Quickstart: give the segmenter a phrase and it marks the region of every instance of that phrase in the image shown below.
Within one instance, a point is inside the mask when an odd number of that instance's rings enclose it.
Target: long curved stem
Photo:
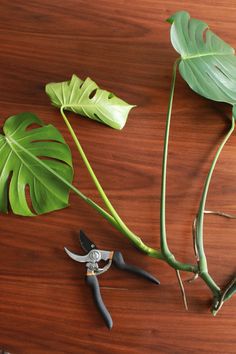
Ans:
[[[172,109],[174,93],[176,79],[176,75],[177,67],[180,59],[177,59],[174,64],[172,78],[170,94],[167,114],[165,134],[164,143],[163,157],[162,166],[162,181],[161,188],[160,223],[160,230],[161,246],[161,250],[166,260],[173,268],[177,269],[196,273],[197,269],[196,265],[186,264],[182,263],[176,260],[174,256],[171,252],[168,246],[167,240],[166,225],[166,190],[167,168],[168,149],[169,141],[169,137]]]
[[[145,245],[142,240],[129,229],[120,217],[116,211],[112,204],[108,198],[97,177],[93,170],[91,165],[77,137],[71,125],[64,112],[65,106],[62,106],[60,109],[61,114],[68,129],[80,154],[83,161],[101,197],[117,225],[119,230],[132,241],[134,245],[142,251],[146,253],[155,258],[163,259],[161,252]]]
[[[226,135],[219,147],[214,158],[207,176],[203,190],[198,212],[197,216],[196,229],[196,245],[199,257],[198,268],[199,266],[199,274],[203,280],[207,282],[212,291],[215,295],[219,295],[220,289],[211,277],[208,272],[207,260],[204,249],[203,229],[204,217],[204,211],[205,209],[207,196],[212,176],[214,170],[218,159],[223,148],[233,132],[235,128],[235,120],[232,115],[231,126],[229,131]]]
[[[117,216],[117,212],[116,211],[112,205],[106,194],[97,178],[85,153],[73,129],[71,125],[64,112],[64,109],[68,106],[61,106],[60,111],[60,112],[69,131],[80,154],[83,161],[95,185],[100,195],[111,214],[113,214]]]

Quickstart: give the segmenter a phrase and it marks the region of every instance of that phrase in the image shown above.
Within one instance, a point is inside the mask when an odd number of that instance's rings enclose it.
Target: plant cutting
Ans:
[[[169,131],[175,82],[177,65],[182,77],[195,92],[211,100],[228,103],[232,105],[232,113],[230,129],[221,143],[217,150],[206,178],[195,221],[194,222],[194,239],[198,270],[197,274],[207,283],[213,294],[212,313],[215,315],[226,301],[236,292],[236,279],[235,274],[225,289],[220,289],[208,271],[207,260],[204,249],[204,243],[203,230],[205,209],[207,196],[213,172],[221,152],[226,143],[235,129],[236,109],[235,110],[236,96],[236,59],[234,49],[217,36],[209,29],[207,24],[203,22],[193,18],[186,12],[182,11],[177,13],[167,20],[171,25],[171,41],[173,46],[180,56],[176,61],[174,65],[170,99],[167,120],[163,164],[162,195],[162,203],[164,203],[165,196],[166,172]],[[166,241],[165,221],[164,208],[162,207],[161,218],[161,232],[162,236]],[[223,214],[221,215],[230,217],[232,216]]]
[[[208,286],[213,296],[211,311],[215,315],[226,301],[230,299],[236,292],[236,283],[235,276],[225,289],[220,288],[208,271],[207,260],[204,250],[203,226],[207,195],[212,175],[219,155],[234,129],[235,125],[235,111],[236,95],[233,90],[236,73],[236,60],[233,49],[208,29],[204,22],[191,18],[187,12],[178,12],[168,20],[171,24],[171,40],[174,47],[181,55],[174,63],[167,116],[162,167],[162,172],[160,234],[160,249],[156,250],[145,244],[141,238],[133,233],[123,221],[107,196],[90,163],[65,113],[68,110],[90,118],[116,129],[122,129],[126,122],[128,114],[133,107],[109,92],[101,89],[89,77],[84,81],[73,75],[70,81],[59,83],[51,83],[46,86],[46,91],[53,105],[58,107],[89,173],[107,209],[101,207],[72,184],[73,172],[70,150],[58,130],[51,125],[46,125],[30,112],[11,117],[6,121],[0,139],[0,148],[3,158],[0,165],[0,190],[2,197],[0,208],[3,212],[7,212],[9,208],[8,201],[8,193],[10,206],[14,213],[27,216],[48,212],[68,206],[69,191],[71,190],[102,215],[119,231],[131,240],[135,246],[148,255],[166,262],[176,270],[181,287],[182,285],[179,271],[185,271],[193,273],[195,277],[199,276]],[[178,67],[182,76],[192,89],[206,98],[229,103],[233,106],[231,124],[230,129],[217,151],[206,179],[194,225],[194,235],[196,255],[196,261],[191,264],[184,263],[176,259],[168,245],[166,229],[166,181],[169,134],[176,77]],[[31,124],[36,124],[38,128],[32,128]],[[29,195],[27,196],[27,187],[29,187]],[[206,75],[208,80],[203,79]]]
[[[236,99],[236,59],[233,48],[213,33],[204,22],[191,18],[187,12],[182,11],[176,13],[167,20],[171,25],[171,41],[173,46],[181,56],[174,62],[167,116],[163,156],[162,169],[160,236],[160,250],[154,250],[148,247],[124,224],[105,193],[92,168],[84,152],[78,139],[63,110],[70,110],[92,118],[97,109],[97,104],[101,96],[95,91],[91,101],[85,100],[80,90],[76,90],[75,85],[72,84],[73,76],[71,82],[51,83],[46,86],[46,91],[54,105],[58,107],[82,158],[110,214],[119,226],[117,227],[124,234],[140,249],[151,256],[165,261],[176,270],[180,281],[179,271],[194,272],[195,278],[199,275],[213,293],[213,300],[211,310],[214,315],[219,311],[225,301],[232,297],[236,290],[236,280],[235,275],[225,289],[221,289],[216,283],[208,271],[207,260],[204,249],[203,227],[206,201],[211,179],[216,163],[225,144],[234,130],[236,111],[235,107]],[[232,110],[231,127],[217,150],[205,182],[193,230],[194,246],[197,262],[196,264],[186,264],[177,260],[170,250],[167,242],[166,223],[166,183],[168,148],[170,126],[177,68],[183,78],[194,91],[206,98],[231,104],[233,108]],[[109,115],[99,120],[105,123]],[[91,85],[91,90],[87,90],[87,98],[93,89]],[[89,114],[86,115],[87,103],[89,107]],[[230,217],[232,216],[224,213],[217,214]],[[114,128],[117,126],[107,123]],[[101,100],[100,104],[107,104]],[[81,88],[85,84],[81,83]]]

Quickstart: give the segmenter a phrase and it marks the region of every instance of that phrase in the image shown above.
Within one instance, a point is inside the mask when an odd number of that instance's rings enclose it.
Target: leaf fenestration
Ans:
[[[167,21],[171,23],[171,42],[176,51],[182,56],[179,65],[179,71],[183,78],[194,91],[203,96],[211,100],[229,103],[234,106],[236,103],[236,58],[234,49],[211,31],[205,22],[193,18],[186,12],[182,11],[176,13]]]
[[[100,122],[116,129],[122,129],[126,123],[129,112],[134,106],[129,104],[117,97],[112,93],[99,88],[95,82],[89,78],[84,81],[79,78],[75,75],[73,75],[70,81],[55,83],[50,83],[46,85],[46,93],[50,98],[53,105],[59,108],[73,112]]]
[[[36,214],[41,214],[66,207],[68,206],[69,188],[60,179],[56,178],[57,174],[63,177],[66,181],[71,182],[73,177],[73,171],[71,153],[69,148],[59,131],[53,125],[45,125],[38,117],[31,113],[23,113],[18,115],[12,116],[6,120],[3,129],[4,134],[0,134],[0,206],[0,211],[4,212],[8,212],[10,206],[14,214],[29,216]],[[32,206],[29,206],[26,195],[26,188],[29,187],[30,197]],[[40,127],[30,129],[32,124],[36,124]]]

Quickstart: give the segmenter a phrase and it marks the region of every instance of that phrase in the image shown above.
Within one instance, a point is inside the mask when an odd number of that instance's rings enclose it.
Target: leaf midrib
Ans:
[[[204,57],[209,56],[230,56],[234,54],[232,53],[223,53],[211,52],[213,53],[208,53],[196,55],[188,56],[187,57],[181,56],[181,59],[185,61],[187,60],[191,60],[191,59]]]
[[[16,156],[20,159],[21,163],[32,173],[33,177],[37,180],[50,192],[58,198],[56,199],[58,199],[64,203],[65,201],[63,200],[56,194],[46,185],[41,180],[34,172],[26,162],[25,164],[25,162],[17,152],[12,145],[12,142],[21,149],[27,154],[55,176],[68,186],[70,189],[71,187],[71,185],[64,179],[59,175],[52,169],[49,167],[43,162],[32,154],[26,149],[21,145],[17,143],[17,141],[13,139],[8,136],[5,136],[5,140],[6,142],[9,146],[12,151],[9,152],[14,152]]]
[[[70,105],[61,104],[60,108],[61,107],[63,109],[69,108],[80,107],[88,107],[93,106],[91,107],[97,106],[99,107],[104,105],[98,103],[94,103],[92,104],[68,104]],[[115,107],[114,106],[118,107],[122,107],[125,105],[120,105],[114,104],[109,106]]]

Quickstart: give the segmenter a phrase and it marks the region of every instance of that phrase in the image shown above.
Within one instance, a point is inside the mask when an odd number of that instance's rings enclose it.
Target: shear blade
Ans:
[[[78,262],[87,262],[88,260],[88,259],[87,255],[84,256],[78,255],[72,252],[68,249],[65,246],[64,249],[68,256],[74,260]]]
[[[80,233],[79,238],[81,246],[85,252],[89,252],[93,249],[97,249],[96,245],[88,238],[82,230],[80,230]]]

